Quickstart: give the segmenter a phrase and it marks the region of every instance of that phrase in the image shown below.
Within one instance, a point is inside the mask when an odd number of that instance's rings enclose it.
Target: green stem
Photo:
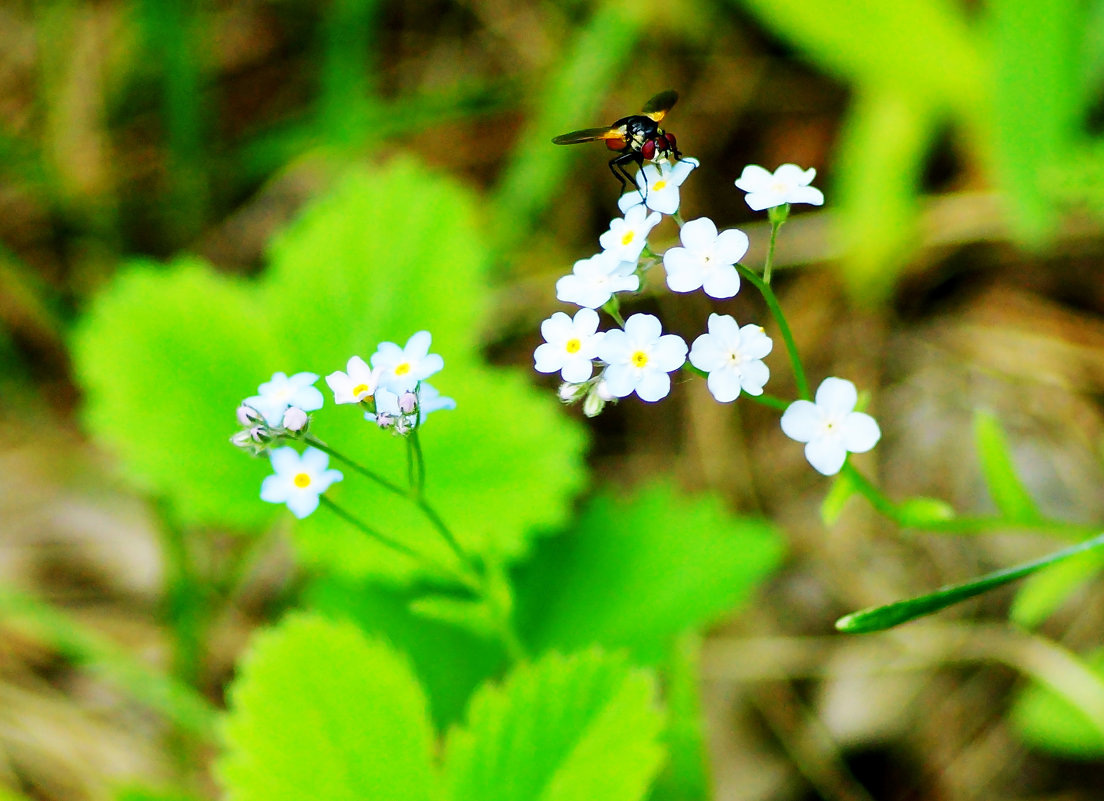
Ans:
[[[625,324],[624,320],[621,315],[619,309],[619,300],[616,295],[612,295],[609,301],[603,305],[603,309],[623,328]]]
[[[470,576],[459,572],[415,550],[409,546],[369,526],[346,510],[323,495],[319,499],[321,503],[346,522],[363,533],[387,547],[397,552],[405,555],[420,563],[428,565],[443,574],[458,581],[461,585],[477,593],[480,588],[477,582],[473,581]]]
[[[420,443],[418,429],[420,424],[416,424],[409,435],[409,440],[411,444],[411,449],[414,455],[414,462],[416,466],[416,479],[411,485],[416,488],[416,493],[419,498],[424,496],[426,473],[424,455]]]
[[[309,435],[303,439],[308,444],[326,453],[362,475],[368,478],[394,494],[404,497],[408,497],[409,493],[381,476],[340,453],[324,443],[313,435]]]
[[[795,340],[777,298],[768,284],[753,271],[741,264],[735,264],[742,276],[756,287],[763,297],[771,313],[779,327],[794,374],[799,397],[806,400],[812,400],[806,376],[798,354]]]
[[[899,524],[901,523],[900,516],[897,506],[868,479],[849,463],[845,463],[841,471],[842,475],[846,477],[857,491],[870,502],[871,506],[882,515]]]
[[[771,225],[771,233],[769,241],[768,250],[765,261],[762,280],[766,285],[770,284],[771,280],[774,256],[778,231],[785,220],[783,219],[775,220],[772,214]]]

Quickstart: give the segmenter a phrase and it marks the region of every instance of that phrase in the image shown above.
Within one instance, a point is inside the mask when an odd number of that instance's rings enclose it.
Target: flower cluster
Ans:
[[[585,415],[596,416],[607,403],[634,394],[646,402],[656,402],[670,394],[672,373],[687,365],[706,378],[708,390],[718,402],[730,403],[743,394],[761,396],[771,373],[764,361],[774,344],[759,324],[739,324],[731,315],[710,314],[705,329],[689,347],[680,335],[664,332],[661,320],[652,314],[638,313],[621,320],[619,294],[639,291],[648,270],[662,262],[668,289],[679,294],[697,291],[717,300],[733,298],[741,288],[741,269],[765,292],[769,292],[771,252],[761,281],[739,264],[749,249],[748,235],[737,229],[720,230],[708,216],[683,222],[679,213],[679,188],[699,163],[693,158],[647,164],[637,173],[637,190],[623,195],[618,204],[622,213],[599,238],[600,252],[575,263],[571,272],[557,281],[556,294],[559,301],[582,307],[572,316],[558,311],[540,324],[544,342],[534,350],[534,368],[541,373],[559,373],[563,381],[558,395],[566,402],[582,401]],[[816,401],[798,400],[788,406],[781,421],[784,434],[806,445],[806,456],[814,468],[828,476],[840,471],[848,453],[872,449],[881,435],[872,417],[854,410],[858,395],[852,383],[831,377],[817,390]],[[773,173],[752,164],[735,182],[754,211],[769,209],[774,232],[785,220],[791,203],[823,204],[823,193],[810,185],[816,172],[785,163]],[[679,223],[679,244],[658,255],[646,240],[666,214]],[[621,327],[602,331],[598,310],[606,311]]]
[[[236,412],[241,429],[231,437],[232,444],[255,455],[268,452],[275,473],[263,481],[261,500],[285,504],[298,517],[305,517],[318,507],[320,494],[344,477],[339,471],[328,469],[328,457],[321,442],[309,434],[312,413],[324,405],[323,393],[313,385],[320,376],[305,371],[289,377],[280,371],[258,387],[258,394],[244,399]],[[359,355],[349,358],[345,371],[331,372],[325,379],[334,396],[335,404],[356,404],[364,409],[364,418],[401,437],[413,433],[432,411],[456,408],[455,400],[444,396],[426,380],[444,368],[443,357],[429,352],[432,338],[428,330],[415,333],[403,347],[391,342],[382,342],[366,363]],[[302,454],[284,442],[307,442]]]

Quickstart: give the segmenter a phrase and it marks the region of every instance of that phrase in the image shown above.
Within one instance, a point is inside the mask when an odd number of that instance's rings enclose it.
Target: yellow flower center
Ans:
[[[643,351],[637,351],[632,354],[631,361],[634,367],[641,368],[645,367],[649,361],[648,354]]]
[[[627,246],[634,240],[635,236],[635,232],[630,230],[625,233],[622,237],[621,242],[623,246]]]
[[[367,384],[359,384],[354,387],[353,388],[352,392],[354,396],[359,399],[362,397],[362,394],[369,394],[370,390]]]
[[[294,485],[299,488],[307,488],[311,483],[311,477],[305,473],[299,473],[294,476],[293,481]]]
[[[568,353],[573,354],[578,353],[581,349],[582,342],[577,338],[572,338],[566,342],[565,349]]]
[[[661,180],[656,182],[653,188],[655,191],[659,191],[663,190],[666,186],[668,182],[665,180]]]
[[[394,374],[397,376],[405,375],[410,372],[411,368],[410,363],[404,362],[397,365],[394,370]]]

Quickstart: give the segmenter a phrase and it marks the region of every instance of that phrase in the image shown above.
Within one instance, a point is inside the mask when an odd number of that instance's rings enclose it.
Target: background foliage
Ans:
[[[316,795],[332,798],[428,793],[427,775],[447,797],[608,798],[858,799],[1095,798],[1104,779],[1099,557],[1087,556],[927,623],[865,638],[826,637],[836,616],[1051,551],[1065,534],[1031,532],[1040,514],[1082,524],[1103,519],[1104,151],[1099,144],[1104,4],[1097,0],[713,1],[535,3],[240,0],[224,3],[49,0],[0,8],[0,627],[0,795],[17,799],[164,801]],[[703,166],[684,188],[684,217],[707,215],[752,236],[751,266],[761,262],[766,233],[731,185],[745,163],[814,165],[829,201],[823,211],[797,213],[782,231],[777,287],[813,379],[846,374],[868,390],[886,438],[862,464],[898,497],[942,497],[963,515],[1000,511],[1022,527],[955,540],[938,533],[933,504],[920,504],[904,533],[813,474],[765,408],[716,406],[698,381],[681,384],[661,406],[625,402],[593,422],[557,406],[552,383],[529,370],[539,322],[555,309],[554,280],[593,249],[617,197],[600,147],[552,148],[552,135],[617,119],[666,87],[681,92],[668,126]],[[266,466],[227,447],[234,405],[275,370],[326,372],[425,327],[448,364],[438,384],[459,409],[433,417],[425,431],[431,497],[463,538],[516,583],[516,615],[534,662],[507,677],[507,656],[475,626],[455,627],[418,570],[318,515],[297,526],[255,496]],[[433,542],[419,517],[348,480],[334,494],[415,543]],[[363,443],[382,472],[402,470],[398,443],[368,436],[356,411],[326,410],[327,440]],[[711,307],[647,290],[635,305],[692,338]],[[746,292],[716,310],[766,324],[765,313]],[[502,743],[536,749],[542,760],[493,762]],[[772,361],[772,392],[793,393],[782,361]],[[678,235],[669,222],[653,236],[665,246]]]

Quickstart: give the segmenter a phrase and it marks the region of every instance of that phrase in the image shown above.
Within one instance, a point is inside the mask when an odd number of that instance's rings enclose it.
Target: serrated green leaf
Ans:
[[[352,171],[332,193],[307,210],[272,246],[272,268],[254,284],[225,280],[191,259],[160,268],[145,263],[129,270],[95,301],[76,340],[76,365],[87,399],[86,419],[93,433],[115,448],[131,477],[170,500],[183,522],[258,529],[286,511],[258,500],[260,481],[270,472],[266,459],[251,460],[226,443],[234,428],[233,409],[275,371],[327,373],[344,369],[350,356],[370,357],[380,340],[404,342],[417,330],[430,330],[447,366],[431,383],[460,404],[458,410],[432,415],[420,435],[428,467],[428,498],[462,543],[492,563],[524,556],[532,531],[562,524],[571,498],[583,482],[583,430],[562,413],[553,395],[535,389],[521,371],[488,368],[480,356],[480,330],[487,299],[487,249],[479,234],[474,199],[465,189],[409,161],[397,160],[385,169]],[[296,527],[302,554],[322,568],[408,580],[417,569],[322,509]],[[315,415],[314,432],[331,446],[397,482],[406,481],[406,442],[379,432],[354,407],[334,407],[331,401]],[[346,479],[327,493],[347,509],[369,514],[371,525],[416,548],[452,558],[439,536],[414,507],[345,469]]]
[[[252,528],[272,520],[275,508],[257,501],[260,481],[270,470],[266,460],[252,460],[228,444],[236,406],[276,369],[307,369],[290,363],[274,367],[275,343],[253,301],[249,285],[216,275],[200,259],[182,258],[166,266],[140,261],[122,270],[110,288],[96,298],[73,338],[74,367],[85,392],[84,421],[89,430],[114,451],[128,475],[138,485],[169,498],[181,522]]]
[[[931,593],[882,606],[873,607],[849,614],[836,621],[835,629],[847,633],[865,633],[883,630],[941,610],[955,604],[1018,580],[1064,560],[1104,546],[1104,533],[1033,561],[991,573],[971,581],[945,587]]]
[[[434,720],[441,730],[460,719],[471,695],[481,683],[499,674],[506,667],[506,657],[497,641],[489,641],[454,626],[418,615],[410,610],[410,603],[417,595],[416,589],[387,587],[345,578],[327,577],[314,580],[307,589],[305,601],[310,608],[337,619],[351,619],[370,636],[383,639],[407,655],[429,699]]]
[[[974,418],[974,433],[982,471],[990,493],[997,507],[1004,516],[1015,522],[1031,522],[1040,518],[1037,508],[1017,474],[1004,433],[996,416],[978,409]]]
[[[230,801],[300,801],[305,798],[356,801],[364,799],[406,801],[429,800],[435,776],[432,763],[433,735],[422,690],[404,659],[382,641],[367,639],[353,624],[329,621],[317,616],[298,614],[256,638],[230,691],[230,711],[225,727],[227,750],[217,769]]]
[[[541,542],[533,558],[519,571],[516,582],[518,627],[536,651],[553,648],[568,650],[599,644],[606,647],[629,647],[637,659],[653,664],[660,660],[672,639],[681,632],[710,622],[737,607],[778,564],[783,552],[782,538],[770,523],[731,516],[714,495],[685,496],[669,485],[655,484],[626,499],[609,492],[595,497],[584,509],[572,531]]]
[[[446,740],[444,763],[445,796],[450,801],[634,801],[644,796],[662,761],[663,751],[658,741],[663,721],[656,707],[654,679],[649,673],[630,667],[625,659],[594,651],[567,657],[552,653],[533,664],[523,664],[510,675],[502,687],[486,687],[473,700],[465,726],[453,729]]]
[[[1095,720],[1060,691],[1060,686],[1048,687],[1034,681],[1020,693],[1012,705],[1009,716],[1016,732],[1028,744],[1045,751],[1071,758],[1097,759],[1104,755],[1104,720]],[[1104,650],[1098,650],[1085,659],[1087,671],[1098,681],[1098,692],[1104,693]]]
[[[1029,577],[1015,595],[1009,614],[1010,619],[1019,625],[1028,628],[1033,628],[1041,624],[1084,584],[1099,574],[1104,567],[1104,552],[1092,551],[1080,556],[1072,558],[1048,570]]]

